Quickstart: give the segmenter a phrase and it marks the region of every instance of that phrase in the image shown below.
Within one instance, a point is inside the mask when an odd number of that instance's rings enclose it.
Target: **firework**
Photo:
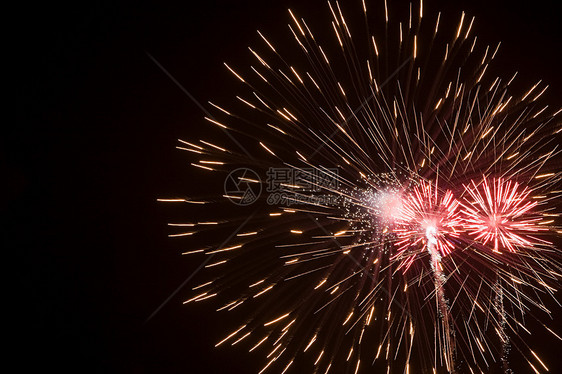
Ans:
[[[181,140],[178,148],[199,158],[191,164],[205,172],[229,172],[223,197],[165,200],[186,203],[225,215],[209,222],[172,223],[173,228],[189,226],[190,230],[170,234],[179,237],[216,236],[221,227],[235,230],[222,242],[184,252],[206,256],[204,269],[222,268],[220,275],[197,285],[186,303],[224,297],[219,312],[245,308],[250,316],[216,345],[245,343],[251,352],[263,352],[266,359],[262,371],[287,373],[309,357],[310,372],[366,371],[371,364],[403,373],[415,366],[417,372],[485,370],[500,356],[504,372],[510,371],[507,355],[512,344],[527,357],[530,366],[540,360],[518,335],[529,307],[549,312],[538,293],[553,295],[561,279],[560,252],[551,238],[559,232],[555,201],[561,197],[558,188],[562,176],[555,161],[559,156],[555,120],[560,113],[540,103],[546,88],[539,82],[520,94],[510,92],[515,77],[490,79],[486,73],[499,48],[479,45],[472,33],[474,20],[462,13],[456,29],[442,37],[441,12],[433,18],[423,14],[422,2],[401,22],[389,17],[388,4],[361,2],[366,25],[378,25],[358,31],[347,22],[339,2],[328,2],[335,48],[324,46],[306,22],[290,11],[290,31],[304,57],[282,56],[265,34],[258,31],[261,48],[249,48],[253,66],[244,70],[225,63],[227,70],[245,86],[230,107],[210,102],[213,114],[205,117],[212,139]],[[245,206],[242,218],[227,218],[230,203]]]
[[[466,216],[465,220],[467,229],[474,237],[474,241],[480,241],[485,248],[489,243],[493,243],[493,250],[498,253],[500,246],[512,252],[516,252],[516,247],[531,247],[534,243],[540,243],[540,240],[532,236],[533,233],[548,230],[537,225],[542,221],[542,217],[524,218],[535,210],[538,202],[529,198],[531,191],[527,188],[522,188],[515,182],[494,179],[491,186],[485,176],[479,186],[473,180],[470,185],[466,187],[469,197],[473,199],[465,211]]]
[[[458,239],[463,222],[459,213],[459,204],[453,196],[452,192],[448,190],[441,196],[438,188],[427,182],[422,182],[420,186],[415,187],[408,197],[406,202],[402,208],[398,224],[399,228],[394,230],[402,240],[395,244],[400,248],[398,253],[417,247],[421,242],[430,252],[440,256],[447,256],[455,247],[455,243]]]

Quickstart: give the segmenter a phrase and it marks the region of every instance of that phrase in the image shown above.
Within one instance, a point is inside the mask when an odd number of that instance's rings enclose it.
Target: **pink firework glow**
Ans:
[[[464,187],[469,199],[463,205],[462,211],[466,229],[475,241],[485,246],[492,242],[494,252],[499,252],[501,247],[511,252],[515,252],[517,247],[531,247],[543,241],[530,235],[531,233],[544,230],[537,223],[542,219],[533,215],[533,208],[537,207],[537,203],[529,198],[531,191],[528,187],[521,187],[518,183],[500,178],[494,178],[489,182],[487,178],[483,177],[482,181],[477,183],[473,181]]]
[[[377,195],[375,199],[376,211],[378,217],[383,223],[390,224],[394,224],[395,221],[400,218],[403,208],[403,197],[401,192],[393,190],[386,190],[381,192]]]

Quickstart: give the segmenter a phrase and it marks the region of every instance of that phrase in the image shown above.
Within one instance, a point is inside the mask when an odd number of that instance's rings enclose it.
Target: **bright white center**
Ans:
[[[426,236],[428,240],[428,244],[432,245],[436,245],[437,243],[436,235],[437,233],[435,226],[428,226],[426,229]]]

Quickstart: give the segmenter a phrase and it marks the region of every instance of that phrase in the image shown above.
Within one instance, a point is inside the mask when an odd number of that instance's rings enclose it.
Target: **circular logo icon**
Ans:
[[[224,183],[224,189],[226,197],[234,204],[242,206],[246,206],[255,202],[259,197],[262,191],[261,179],[255,171],[247,168],[238,168],[228,174]]]

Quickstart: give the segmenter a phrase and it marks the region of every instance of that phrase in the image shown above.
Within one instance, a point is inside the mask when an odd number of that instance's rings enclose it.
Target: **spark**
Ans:
[[[264,327],[266,327],[270,325],[274,324],[287,317],[291,314],[289,313],[286,314],[281,316],[271,321],[264,324]]]

